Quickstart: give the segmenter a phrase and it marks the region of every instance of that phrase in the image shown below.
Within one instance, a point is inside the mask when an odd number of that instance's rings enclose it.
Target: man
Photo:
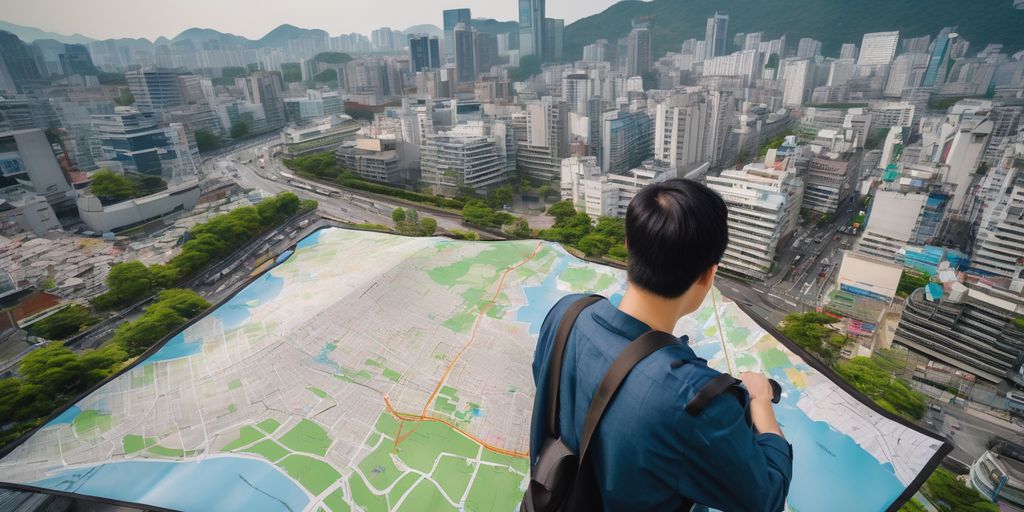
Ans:
[[[782,511],[792,472],[792,450],[773,415],[771,385],[762,374],[744,373],[739,393],[722,393],[711,400],[698,414],[687,413],[683,408],[705,384],[720,374],[695,355],[684,335],[678,344],[661,349],[640,362],[622,384],[598,426],[587,453],[606,511],[655,511],[684,509],[694,502],[724,511]],[[564,443],[576,454],[589,403],[610,365],[627,344],[651,329],[671,333],[680,318],[698,309],[709,291],[728,241],[727,208],[719,196],[704,185],[690,180],[675,179],[643,188],[628,206],[626,221],[626,243],[628,251],[628,288],[618,307],[603,299],[581,311],[568,339],[560,383],[559,429]],[[548,314],[540,333],[533,369],[537,389],[531,434],[531,452],[535,463],[545,436],[546,392],[554,334],[566,308],[582,296],[573,294],[560,300]]]

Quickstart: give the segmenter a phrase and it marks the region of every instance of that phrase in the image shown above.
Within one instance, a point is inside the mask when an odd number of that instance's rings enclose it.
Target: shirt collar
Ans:
[[[622,311],[608,300],[597,301],[591,308],[596,322],[630,340],[634,340],[652,329],[645,323]],[[686,334],[678,338],[682,347],[690,358],[698,358],[689,343],[689,338]]]

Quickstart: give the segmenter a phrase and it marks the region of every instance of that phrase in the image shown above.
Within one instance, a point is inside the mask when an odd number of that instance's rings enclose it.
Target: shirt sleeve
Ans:
[[[695,425],[690,433],[693,442],[685,443],[685,450],[689,451],[690,470],[681,473],[677,482],[679,493],[701,504],[727,512],[778,512],[783,510],[792,475],[792,446],[782,437],[772,433],[756,434],[746,421],[745,412],[733,395],[724,394],[711,402],[706,409],[688,424]]]

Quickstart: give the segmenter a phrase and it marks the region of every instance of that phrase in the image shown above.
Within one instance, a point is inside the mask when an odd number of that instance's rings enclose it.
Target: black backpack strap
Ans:
[[[685,410],[689,415],[694,416],[700,414],[713,399],[741,382],[728,374],[721,374],[706,382],[688,402],[685,406]]]
[[[559,396],[560,380],[565,349],[569,335],[575,322],[582,310],[604,298],[599,295],[591,295],[577,300],[566,309],[557,328],[551,356],[551,366],[549,370],[548,391],[548,433],[553,438],[559,438],[558,418],[559,414]]]
[[[589,406],[579,447],[579,460],[582,467],[589,443],[606,408],[610,403],[621,384],[636,365],[648,356],[664,347],[678,343],[678,339],[673,335],[659,331],[649,331],[629,344],[613,362],[603,379]]]

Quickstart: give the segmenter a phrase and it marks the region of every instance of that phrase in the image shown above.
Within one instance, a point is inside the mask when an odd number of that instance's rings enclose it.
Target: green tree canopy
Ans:
[[[77,304],[73,304],[33,324],[30,329],[33,334],[49,340],[61,340],[76,334],[85,328],[98,322],[99,318],[91,314],[87,308]]]
[[[220,141],[219,137],[209,130],[203,129],[195,131],[194,135],[198,148],[201,153],[215,150],[220,147]]]
[[[463,220],[467,223],[485,227],[489,227],[498,228],[513,221],[514,217],[510,214],[506,212],[496,212],[481,200],[474,199],[467,202],[463,208],[462,213]]]
[[[245,137],[250,134],[250,129],[249,124],[245,121],[237,121],[230,129],[230,135],[232,139],[240,139]]]
[[[780,331],[803,349],[828,362],[834,361],[838,355],[838,351],[845,343],[845,337],[828,327],[839,320],[824,313],[810,312],[808,313],[792,313],[787,315],[780,326]]]
[[[887,372],[873,359],[865,357],[856,357],[848,361],[841,362],[836,365],[836,370],[843,378],[860,392],[870,398],[883,408],[889,411],[914,420],[920,419],[924,415],[925,407],[925,400],[922,394],[912,389],[903,381],[895,378]]]
[[[117,199],[129,199],[138,196],[138,190],[135,184],[130,180],[124,176],[105,169],[103,169],[93,174],[91,187],[92,193],[98,197],[103,197]]]
[[[942,468],[938,468],[928,479],[924,485],[923,492],[928,499],[942,512],[999,512],[999,507],[973,489],[968,487],[956,479],[953,474]]]

